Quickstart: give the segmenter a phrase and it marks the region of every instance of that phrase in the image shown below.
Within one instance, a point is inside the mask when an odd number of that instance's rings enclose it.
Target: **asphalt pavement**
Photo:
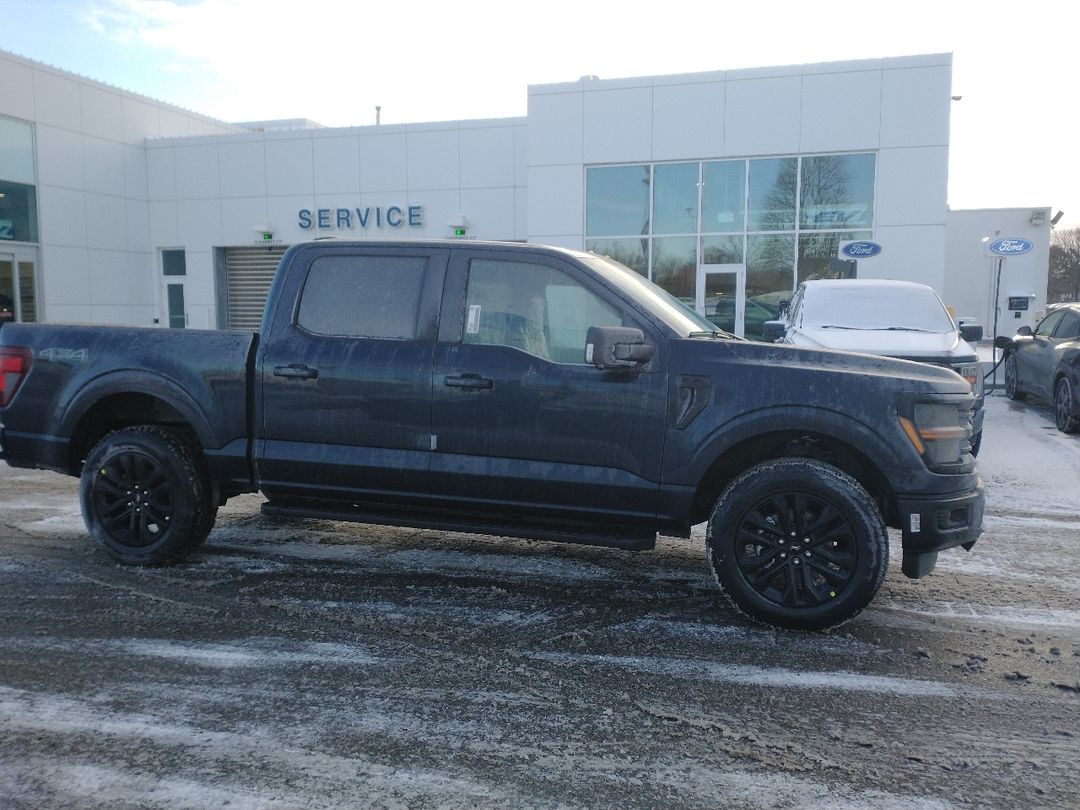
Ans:
[[[207,544],[183,565],[157,569],[119,568],[89,543],[79,518],[75,479],[0,466],[0,808],[678,807],[814,808],[1076,807],[1080,755],[1080,437],[1057,433],[1049,408],[990,397],[980,468],[989,489],[985,533],[972,552],[946,551],[932,577],[915,582],[901,576],[897,535],[887,580],[872,607],[844,627],[826,634],[783,633],[747,622],[719,597],[707,570],[701,529],[691,541],[662,538],[654,552],[635,552],[322,521],[275,521],[259,515],[260,496],[244,496],[226,505]]]

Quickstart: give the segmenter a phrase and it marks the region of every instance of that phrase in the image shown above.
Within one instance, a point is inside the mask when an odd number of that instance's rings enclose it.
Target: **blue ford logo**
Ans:
[[[843,245],[841,252],[844,256],[854,259],[873,257],[881,253],[882,249],[881,245],[875,242],[869,241],[857,241]]]
[[[995,241],[991,244],[990,249],[995,253],[1002,255],[1019,255],[1027,253],[1033,249],[1033,243],[1029,240],[1018,238],[1003,238]]]

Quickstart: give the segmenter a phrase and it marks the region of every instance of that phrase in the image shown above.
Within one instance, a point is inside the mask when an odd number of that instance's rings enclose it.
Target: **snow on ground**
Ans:
[[[1066,435],[1056,429],[1048,407],[1033,403],[1012,403],[999,390],[986,397],[986,423],[979,461],[980,472],[987,486],[988,521],[1026,518],[1025,531],[1036,531],[1039,526],[1075,526],[1080,538],[1080,434]]]

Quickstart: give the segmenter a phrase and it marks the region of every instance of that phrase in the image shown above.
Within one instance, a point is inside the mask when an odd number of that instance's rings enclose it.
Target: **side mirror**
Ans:
[[[1029,337],[1033,335],[1033,332],[1030,326],[1024,325],[1018,329],[1016,334],[1019,336]]]
[[[585,362],[602,369],[639,370],[655,356],[656,345],[646,344],[642,330],[629,327],[606,327],[592,326],[587,330],[585,353]]]
[[[781,320],[771,320],[763,323],[762,328],[762,333],[766,339],[774,341],[784,338],[787,331],[786,323]]]
[[[994,341],[994,347],[998,349],[1007,349],[1013,346],[1014,341],[1010,338],[1006,336],[997,336]]]
[[[981,324],[965,323],[960,325],[959,329],[961,336],[965,341],[973,343],[980,341],[982,339],[984,331]]]

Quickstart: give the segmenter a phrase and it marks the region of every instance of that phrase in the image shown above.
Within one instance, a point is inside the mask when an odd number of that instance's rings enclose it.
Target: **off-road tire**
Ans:
[[[212,528],[217,511],[212,502],[205,464],[193,443],[180,432],[154,426],[137,426],[116,431],[105,436],[88,455],[80,479],[80,499],[85,523],[94,542],[111,557],[123,564],[153,566],[170,564],[179,560],[203,542]]]
[[[827,463],[805,458],[783,458],[759,463],[736,478],[718,498],[708,524],[707,547],[710,568],[721,590],[738,610],[755,620],[781,628],[814,631],[835,627],[853,618],[868,605],[879,589],[888,567],[888,534],[878,506],[857,480]]]

